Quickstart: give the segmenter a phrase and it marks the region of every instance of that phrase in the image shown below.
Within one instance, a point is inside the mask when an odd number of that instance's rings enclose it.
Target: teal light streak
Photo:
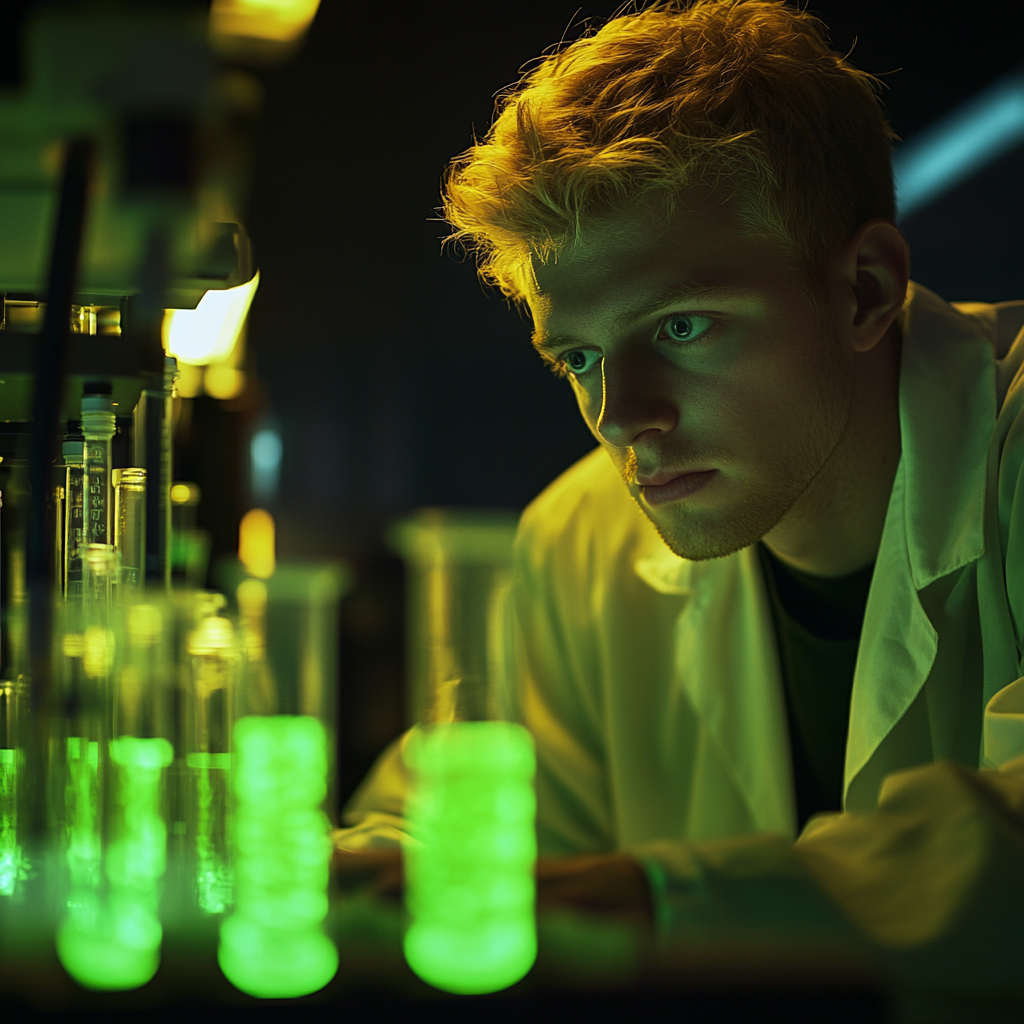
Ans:
[[[105,861],[106,895],[99,884],[74,884],[68,903],[68,914],[58,929],[56,941],[58,955],[67,972],[86,988],[114,990],[137,988],[150,980],[159,966],[162,931],[159,919],[159,884],[166,867],[166,828],[160,809],[162,774],[174,757],[170,742],[161,738],[120,737],[109,744],[110,761],[116,770],[115,803]],[[81,760],[89,761],[95,744],[89,744],[89,755]]]
[[[305,716],[252,716],[236,722],[234,771],[235,912],[221,924],[218,958],[223,974],[239,989],[258,998],[293,998],[319,990],[332,979],[338,968],[337,950],[321,929],[328,910],[327,888],[331,848],[326,817],[320,807],[326,796],[327,736],[319,720]]]
[[[405,847],[407,906],[412,919],[403,944],[407,963],[418,976],[439,989],[462,994],[494,992],[517,982],[530,970],[537,952],[533,866],[536,858],[535,801],[532,785],[535,763],[532,739],[523,727],[507,722],[466,722],[428,727],[414,737],[409,756],[415,779],[406,811],[416,842]]]
[[[986,165],[1024,141],[1024,73],[1019,72],[999,80],[926,130],[900,146],[894,152],[893,167],[897,188],[899,218],[906,218]]]

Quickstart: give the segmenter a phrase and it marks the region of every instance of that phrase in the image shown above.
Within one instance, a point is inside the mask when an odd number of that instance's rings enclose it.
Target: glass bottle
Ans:
[[[111,442],[117,428],[109,384],[88,385],[81,402],[82,430],[84,438],[84,478],[83,519],[86,544],[112,544],[110,488]]]

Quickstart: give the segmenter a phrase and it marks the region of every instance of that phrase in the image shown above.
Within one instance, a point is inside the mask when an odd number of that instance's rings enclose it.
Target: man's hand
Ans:
[[[638,862],[625,854],[604,854],[561,858],[540,858],[536,864],[538,908],[566,907],[589,912],[618,914],[650,926],[653,920],[653,904],[645,872]],[[404,882],[401,850],[395,849],[356,851],[334,850],[332,872],[339,887],[345,891],[363,889],[383,898],[401,898]]]

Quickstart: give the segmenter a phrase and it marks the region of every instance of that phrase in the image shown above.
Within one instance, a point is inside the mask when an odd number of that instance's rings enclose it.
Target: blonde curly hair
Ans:
[[[892,133],[878,99],[879,82],[830,48],[825,27],[817,18],[780,0],[697,0],[693,3],[663,2],[609,19],[600,29],[546,55],[499,97],[494,121],[486,136],[450,162],[443,184],[443,216],[455,230],[445,239],[475,254],[480,277],[517,303],[525,303],[530,258],[544,262],[578,238],[587,218],[638,203],[653,204],[667,218],[683,189],[708,184],[722,200],[736,195],[751,236],[776,238],[793,267],[814,287],[830,253],[870,217],[896,218],[891,159]]]

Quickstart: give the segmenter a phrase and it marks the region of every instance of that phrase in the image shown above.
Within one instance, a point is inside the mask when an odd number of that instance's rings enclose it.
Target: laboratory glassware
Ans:
[[[84,472],[83,517],[85,543],[112,545],[110,489],[111,442],[116,430],[116,422],[111,395],[110,385],[86,385],[87,391],[83,394],[81,403],[82,431],[84,439]]]
[[[118,586],[121,591],[137,591],[143,589],[145,583],[146,505],[146,470],[141,468],[113,469],[112,476],[114,491],[114,543],[119,560]]]
[[[510,676],[508,598],[516,521],[512,515],[428,509],[396,525],[390,539],[407,564],[411,709],[419,722],[405,749],[411,780],[405,813],[414,842],[405,847],[406,905],[411,915],[403,946],[408,964],[424,981],[444,990],[465,994],[498,991],[520,980],[534,964],[537,949],[533,868],[536,858],[534,777],[535,761],[532,739],[523,726],[504,720]]]
[[[232,808],[231,785],[234,705],[240,667],[240,656],[232,621],[215,613],[223,603],[223,597],[200,592],[191,596],[194,625],[187,637],[188,674],[185,697],[185,765],[188,778],[186,833],[192,846],[194,896],[201,911],[207,914],[224,914],[232,903],[233,873],[230,834]]]
[[[0,897],[14,895],[27,876],[28,859],[25,847],[25,828],[23,804],[26,794],[24,775],[25,768],[26,718],[28,706],[28,686],[24,680],[0,681]]]
[[[259,997],[293,997],[316,991],[328,983],[337,971],[338,951],[322,929],[328,907],[327,890],[331,849],[328,818],[324,811],[332,758],[338,602],[347,583],[344,568],[329,566],[281,566],[267,581],[248,577],[239,584],[237,592],[246,653],[246,684],[241,692],[235,733],[234,814],[236,888],[234,913],[221,924],[218,960],[225,975],[238,989]]]

